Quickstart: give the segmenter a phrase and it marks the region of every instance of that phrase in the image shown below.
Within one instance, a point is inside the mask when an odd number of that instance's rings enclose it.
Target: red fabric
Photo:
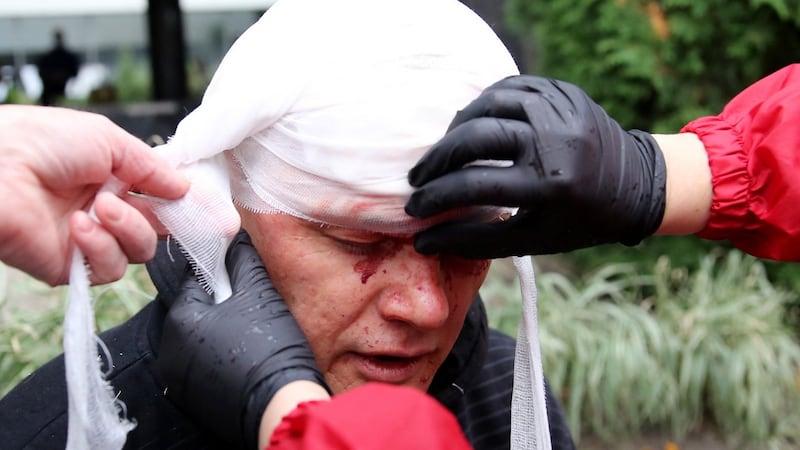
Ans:
[[[800,262],[800,153],[800,64],[792,64],[756,82],[738,95],[725,107],[720,115],[696,119],[680,130],[697,134],[706,147],[712,175],[713,196],[710,220],[698,236],[708,239],[727,239],[740,249],[757,257]]]
[[[269,450],[395,450],[419,449],[466,450],[471,448],[454,416],[433,398],[416,389],[377,383],[369,383],[337,396],[333,400],[302,403],[283,419],[272,435]]]

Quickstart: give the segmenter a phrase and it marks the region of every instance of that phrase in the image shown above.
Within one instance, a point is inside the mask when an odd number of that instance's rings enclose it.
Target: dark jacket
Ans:
[[[220,443],[206,430],[200,428],[181,412],[165,395],[164,383],[155,366],[163,322],[166,312],[163,299],[177,295],[186,264],[179,250],[173,247],[169,252],[162,244],[156,258],[147,266],[159,295],[131,319],[100,335],[113,357],[113,368],[108,378],[127,408],[127,417],[135,419],[137,426],[128,436],[125,449],[227,449],[231,446]],[[429,392],[456,414],[469,440],[476,449],[496,450],[509,447],[511,390],[513,377],[514,339],[487,328],[486,315],[481,299],[476,298],[453,350],[435,377]],[[0,400],[0,446],[4,449],[63,449],[66,442],[67,418],[67,402],[63,354],[41,367]],[[570,449],[574,448],[562,411],[548,387],[547,394],[553,449]]]

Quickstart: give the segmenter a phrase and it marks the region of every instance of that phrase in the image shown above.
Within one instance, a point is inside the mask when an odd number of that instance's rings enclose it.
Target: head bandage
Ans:
[[[511,56],[487,24],[457,0],[280,0],[230,48],[215,74],[198,108],[182,120],[170,142],[155,149],[171,164],[180,169],[193,181],[189,195],[175,202],[155,202],[154,211],[185,250],[200,277],[221,302],[231,293],[224,262],[227,246],[241,224],[233,202],[254,212],[281,213],[330,225],[391,233],[407,233],[421,230],[443,217],[423,221],[407,216],[402,208],[412,191],[406,173],[445,132],[456,111],[477,97],[484,88],[504,77],[519,73]],[[518,342],[512,411],[512,448],[550,449],[541,361],[536,333],[535,294],[530,257],[515,260],[520,273],[525,307]],[[100,377],[85,372],[97,371],[90,361],[69,365],[74,353],[92,354],[95,343],[91,339],[92,323],[82,323],[91,330],[83,348],[65,341],[70,406],[68,448],[122,448],[129,426],[105,398],[89,399],[89,415],[72,406],[109,389]],[[460,219],[487,220],[501,214],[497,208],[473,208],[456,212]],[[81,273],[73,272],[72,291],[80,287]]]

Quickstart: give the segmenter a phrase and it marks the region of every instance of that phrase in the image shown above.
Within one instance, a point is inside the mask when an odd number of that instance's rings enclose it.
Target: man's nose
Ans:
[[[390,276],[398,277],[382,295],[379,301],[379,308],[381,316],[386,320],[402,321],[419,328],[426,329],[434,329],[444,325],[450,313],[448,300],[445,288],[445,278],[441,269],[441,263],[439,255],[429,256],[422,255],[414,251],[412,246],[404,246],[402,258],[397,259],[398,264],[391,269]]]

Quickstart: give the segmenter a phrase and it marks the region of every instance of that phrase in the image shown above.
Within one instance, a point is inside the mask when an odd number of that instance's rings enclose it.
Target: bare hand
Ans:
[[[167,199],[178,199],[189,189],[188,181],[151,151],[148,145],[128,133],[103,116],[64,108],[8,105],[0,107],[0,198],[5,203],[0,218],[0,260],[54,286],[66,283],[69,275],[72,242],[80,249],[91,269],[91,283],[100,284],[117,280],[124,274],[128,263],[144,262],[154,257],[158,222],[141,207],[145,203],[125,193],[120,197],[110,193],[101,193],[93,204],[98,221],[91,219],[87,213],[100,187],[113,176],[130,186],[130,190]]]

